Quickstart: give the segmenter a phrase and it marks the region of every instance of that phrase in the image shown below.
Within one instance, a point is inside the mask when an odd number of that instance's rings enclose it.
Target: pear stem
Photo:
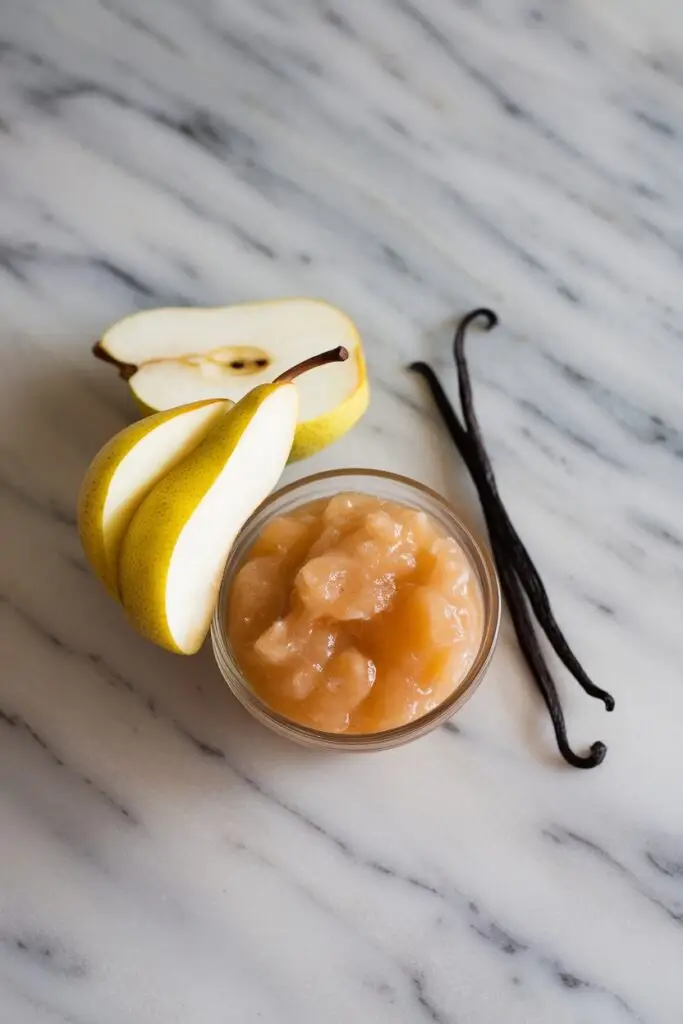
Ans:
[[[346,361],[349,357],[348,351],[343,345],[336,348],[329,350],[307,359],[299,363],[282,373],[275,379],[274,383],[287,383],[291,382],[299,375],[313,369],[329,364]]]
[[[95,357],[103,361],[111,364],[117,367],[120,375],[124,380],[128,380],[137,372],[138,368],[136,365],[122,362],[109,354],[102,346],[99,340],[92,348],[92,352]]]

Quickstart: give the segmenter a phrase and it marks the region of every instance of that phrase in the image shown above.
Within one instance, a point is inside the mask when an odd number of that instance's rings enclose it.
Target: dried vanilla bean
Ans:
[[[551,716],[559,750],[566,761],[576,767],[589,768],[597,766],[604,758],[607,749],[602,742],[593,743],[587,756],[578,755],[569,747],[564,717],[556,688],[536,636],[527,604],[528,599],[536,617],[559,657],[588,694],[602,700],[608,711],[615,706],[611,695],[593,684],[571,650],[554,617],[543,582],[529,554],[511,522],[501,499],[474,409],[471,382],[464,352],[464,342],[467,329],[476,319],[483,319],[488,330],[497,324],[497,315],[489,309],[477,309],[468,314],[459,324],[454,341],[454,353],[458,372],[460,396],[466,427],[460,421],[433,370],[424,362],[413,363],[410,368],[425,378],[441,416],[473,479],[481,500],[504,596],[508,605],[519,644]]]
[[[493,311],[484,308],[473,311],[463,318],[457,329],[454,342],[454,355],[458,372],[459,389],[464,420],[491,499],[496,503],[512,561],[523,585],[538,621],[558,656],[586,692],[597,699],[602,700],[607,710],[611,711],[614,706],[614,698],[592,682],[570,648],[553,614],[543,582],[526,548],[510,520],[499,494],[492,466],[486,450],[474,408],[471,381],[464,351],[464,344],[467,327],[477,319],[485,319],[485,329],[489,330],[497,325],[498,319]]]

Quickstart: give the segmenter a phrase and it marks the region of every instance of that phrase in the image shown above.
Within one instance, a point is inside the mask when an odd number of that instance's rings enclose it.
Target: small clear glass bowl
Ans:
[[[219,669],[234,695],[253,716],[280,735],[306,746],[341,751],[372,751],[392,748],[424,735],[446,721],[468,700],[483,678],[495,649],[500,623],[500,589],[494,563],[489,553],[477,543],[469,531],[441,496],[432,490],[409,478],[382,471],[365,469],[347,469],[320,473],[300,480],[272,494],[247,521],[236,541],[226,565],[211,629],[213,650]],[[424,511],[461,545],[478,576],[484,607],[484,623],[480,648],[470,669],[455,691],[435,709],[403,726],[375,733],[351,734],[322,732],[299,724],[273,711],[253,690],[241,671],[233,651],[227,631],[227,607],[232,583],[248,552],[265,524],[274,517],[283,515],[302,505],[318,499],[330,498],[342,492],[365,493]]]

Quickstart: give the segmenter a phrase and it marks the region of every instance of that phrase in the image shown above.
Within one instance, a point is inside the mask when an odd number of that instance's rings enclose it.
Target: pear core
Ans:
[[[323,732],[369,734],[403,726],[436,708],[460,686],[477,656],[483,636],[484,609],[479,580],[463,549],[423,511],[363,494],[348,493],[302,505],[270,521],[261,531],[235,578],[228,602],[228,635],[239,666],[255,693],[274,711],[292,721]]]

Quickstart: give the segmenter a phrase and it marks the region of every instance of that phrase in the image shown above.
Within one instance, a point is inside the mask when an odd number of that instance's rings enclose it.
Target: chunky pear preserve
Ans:
[[[267,523],[254,543],[235,578],[228,603],[228,632],[237,663],[256,694],[274,711],[299,724],[328,733],[374,733],[405,725],[440,705],[462,683],[480,648],[484,625],[483,601],[477,576],[462,548],[423,511],[363,494],[347,493],[305,504]]]

